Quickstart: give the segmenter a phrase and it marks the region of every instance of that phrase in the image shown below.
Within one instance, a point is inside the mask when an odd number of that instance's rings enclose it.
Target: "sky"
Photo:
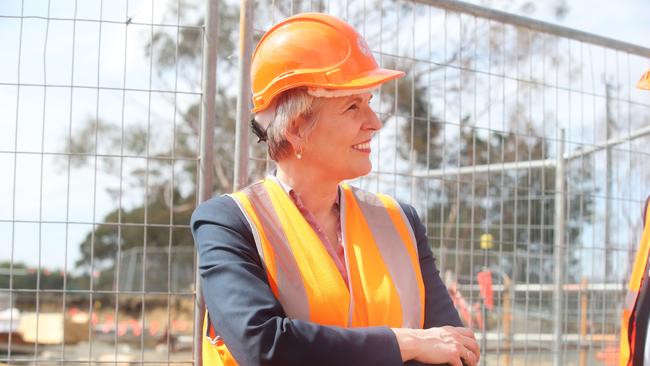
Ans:
[[[88,183],[96,179],[90,171],[72,171],[71,191],[73,199],[67,213],[65,201],[68,190],[56,157],[47,157],[42,166],[39,155],[23,155],[16,163],[17,174],[15,191],[11,180],[0,180],[0,261],[9,259],[12,248],[14,261],[54,268],[71,267],[79,256],[78,245],[93,226],[87,223],[102,217],[113,208],[114,204],[103,188],[113,182],[98,181],[96,191]],[[87,46],[75,50],[75,74],[71,75],[70,64],[71,57],[69,37],[71,30],[68,24],[52,22],[45,57],[42,51],[45,37],[45,29],[41,20],[31,19],[24,22],[20,82],[40,84],[46,74],[48,83],[69,84],[72,77],[76,85],[95,85],[98,81],[102,86],[122,88],[122,80],[127,80],[127,87],[135,89],[168,88],[173,81],[166,75],[154,75],[150,86],[147,73],[141,72],[148,60],[141,52],[146,41],[134,33],[124,45],[124,31],[111,32],[111,25],[107,23],[103,29],[101,50],[95,43],[96,25],[79,25],[77,32],[78,42]],[[38,87],[21,87],[21,101],[16,118],[16,96],[10,83],[17,83],[18,19],[7,17],[20,14],[20,1],[0,1],[0,62],[0,109],[5,117],[0,122],[0,151],[12,150],[15,138],[20,151],[53,151],[60,148],[65,135],[68,118],[83,119],[90,115],[106,113],[121,107],[121,92],[106,92],[98,96],[91,92],[80,90],[73,105],[67,101],[67,92],[48,92],[47,108],[42,107],[44,95]],[[533,2],[537,8],[532,14],[512,6],[510,1],[489,1],[493,8],[523,15],[650,48],[650,22],[647,17],[650,7],[647,0],[623,0],[619,2],[600,0],[567,0],[568,13],[560,21],[554,17],[547,2],[539,1]],[[145,119],[149,111],[145,94],[133,92],[126,101],[126,122]],[[128,3],[135,22],[150,22],[151,7],[147,0],[133,0]],[[124,1],[104,1],[104,19],[122,21]],[[50,0],[51,16],[70,17],[74,0]],[[79,1],[78,17],[97,18],[99,1]],[[25,7],[31,15],[46,16],[48,2],[43,0],[24,0]],[[160,125],[169,127],[172,111],[161,108],[151,112]],[[13,155],[0,153],[0,172],[13,172]],[[33,221],[59,221],[67,218],[78,223],[65,228],[57,224],[37,225]],[[155,6],[153,19],[161,18],[161,6]],[[192,92],[198,78],[194,82],[179,88]],[[101,108],[87,108],[101,98]],[[8,222],[13,217],[20,221],[13,226]],[[122,66],[126,61],[130,65],[126,72]],[[37,138],[25,137],[35,131]],[[99,50],[102,54],[101,61],[95,56]],[[485,5],[485,1],[473,0],[472,2]],[[19,122],[17,138],[14,125]],[[193,102],[190,95],[185,103]]]
[[[520,6],[513,6],[512,4],[520,4],[524,1],[482,0],[468,0],[467,2],[479,5],[489,4],[491,8],[508,12],[602,36],[650,48],[650,23],[648,16],[650,9],[650,2],[646,0],[623,0],[619,1],[601,0],[565,0],[568,11],[565,17],[557,19],[551,10],[550,4],[556,2],[547,0],[535,1],[529,1],[534,4],[535,12],[523,11]]]

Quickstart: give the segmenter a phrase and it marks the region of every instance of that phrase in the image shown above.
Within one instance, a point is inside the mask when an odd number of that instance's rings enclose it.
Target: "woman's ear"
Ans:
[[[303,117],[299,117],[286,129],[285,136],[286,140],[290,143],[294,152],[300,151],[305,143],[305,139],[301,132],[300,127],[304,121]]]

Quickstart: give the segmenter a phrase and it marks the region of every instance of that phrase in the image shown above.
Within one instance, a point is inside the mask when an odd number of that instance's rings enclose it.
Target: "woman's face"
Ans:
[[[317,109],[313,111],[318,119],[317,123],[302,144],[303,149],[302,162],[321,169],[326,177],[339,181],[347,179],[351,179],[368,174],[371,170],[370,153],[370,142],[374,133],[382,126],[377,116],[369,105],[372,96],[371,92],[346,97],[324,98]]]

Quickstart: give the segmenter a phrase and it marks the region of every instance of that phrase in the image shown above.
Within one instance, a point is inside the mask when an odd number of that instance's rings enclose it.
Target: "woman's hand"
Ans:
[[[425,329],[391,328],[396,336],[403,362],[413,359],[423,363],[432,364],[436,364],[447,363],[453,366],[477,366],[480,356],[479,346],[472,331],[468,328],[447,326]]]

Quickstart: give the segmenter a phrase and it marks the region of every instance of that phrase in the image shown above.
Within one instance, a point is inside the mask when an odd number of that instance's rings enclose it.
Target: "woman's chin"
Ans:
[[[356,166],[352,169],[351,168],[348,174],[347,174],[345,180],[350,180],[362,177],[367,175],[371,172],[372,168],[372,165],[369,160],[366,164],[363,164]]]

